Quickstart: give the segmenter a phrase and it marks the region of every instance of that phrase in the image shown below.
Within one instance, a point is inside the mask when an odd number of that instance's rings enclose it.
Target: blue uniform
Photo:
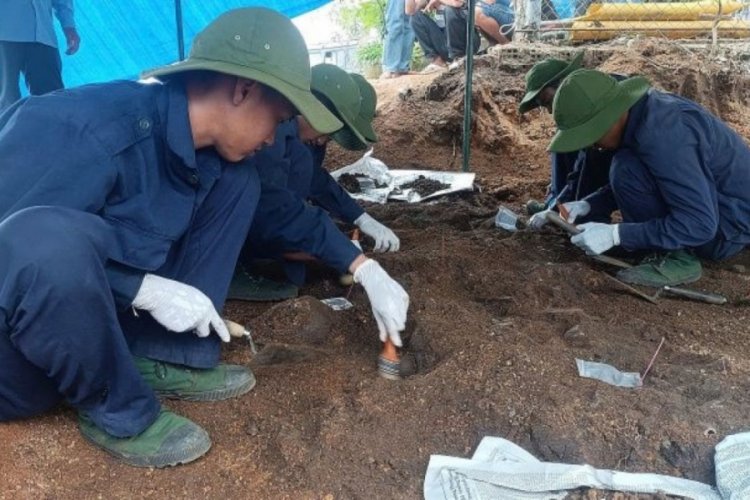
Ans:
[[[326,146],[308,147],[299,139],[298,122],[294,119],[277,126],[274,144],[266,147],[254,156],[251,161],[256,165],[264,190],[272,186],[277,189],[284,190],[302,202],[309,200],[332,215],[349,223],[357,219],[364,211],[322,166]],[[261,206],[251,228],[248,239],[249,254],[256,257],[280,258],[284,252],[299,251],[301,247],[289,247],[288,241],[281,241],[274,229],[279,226],[275,222],[276,214],[267,211]],[[326,216],[325,230],[321,232],[321,241],[345,254],[356,251],[350,241],[341,234],[329,218]],[[304,282],[305,270],[304,264],[299,262],[284,262],[285,270],[289,279],[296,284],[300,285]],[[332,262],[324,261],[342,272],[346,271]]]
[[[187,110],[187,98],[180,84],[144,85],[127,81],[84,87],[19,101],[0,116],[0,277],[0,421],[30,415],[51,407],[63,397],[113,436],[129,436],[141,431],[157,417],[159,404],[133,365],[130,353],[204,369],[217,365],[220,344],[216,335],[201,339],[189,332],[168,332],[145,312],[136,317],[129,307],[147,271],[202,289],[220,311],[241,248],[257,208],[276,215],[270,229],[281,240],[345,269],[359,252],[340,253],[306,228],[326,226],[328,218],[281,190],[261,190],[257,171],[251,163],[227,163],[211,147],[195,151]]]
[[[643,249],[670,250],[692,248],[701,258],[722,259],[737,253],[750,242],[750,149],[738,134],[715,116],[688,99],[650,89],[630,110],[620,146],[614,155],[610,177],[610,187],[589,197],[593,210],[606,212],[619,207],[624,218],[619,230],[622,247],[630,250]]]
[[[591,148],[565,153],[551,153],[551,178],[550,191],[546,200],[547,208],[551,208],[556,202],[562,203],[580,200],[602,188],[608,185],[610,167],[613,153],[608,151],[598,151]],[[597,221],[609,222],[611,213],[593,213],[582,219],[578,222]],[[613,73],[609,75],[619,81],[625,80],[627,76]]]

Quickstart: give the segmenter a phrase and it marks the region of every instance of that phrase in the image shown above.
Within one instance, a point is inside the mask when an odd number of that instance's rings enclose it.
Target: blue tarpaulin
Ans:
[[[79,52],[72,56],[64,55],[65,42],[58,24],[57,28],[63,62],[63,76],[66,87],[117,79],[134,79],[144,70],[178,60],[178,41],[175,8],[175,0],[130,0],[126,1],[104,0],[75,0],[75,15],[77,27],[82,40]],[[331,0],[244,0],[181,0],[181,7],[183,20],[185,51],[189,52],[193,36],[224,11],[239,7],[260,6],[271,8],[291,17],[307,12],[325,4]]]

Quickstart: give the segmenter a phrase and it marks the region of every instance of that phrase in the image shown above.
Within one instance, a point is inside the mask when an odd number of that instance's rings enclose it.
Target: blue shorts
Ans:
[[[495,4],[487,4],[483,2],[478,2],[478,6],[483,14],[495,20],[501,27],[501,32],[505,34],[510,30],[514,22],[515,16],[513,10],[508,1],[496,0]]]

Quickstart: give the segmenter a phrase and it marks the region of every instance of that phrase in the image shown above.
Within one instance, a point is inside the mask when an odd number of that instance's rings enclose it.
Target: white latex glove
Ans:
[[[226,326],[215,309],[211,301],[206,295],[196,288],[177,281],[150,274],[146,274],[132,304],[134,308],[148,311],[159,323],[170,331],[179,332],[194,330],[196,335],[200,337],[208,337],[212,328],[224,342],[229,342],[230,336]]]
[[[367,259],[354,271],[354,282],[362,284],[370,301],[373,313],[379,329],[380,340],[384,342],[389,337],[396,346],[402,346],[400,332],[405,329],[409,301],[409,297],[401,285],[391,278],[375,260]]]
[[[549,209],[545,209],[535,214],[529,218],[528,223],[528,228],[534,231],[541,230],[548,222],[546,217],[547,213],[553,211]]]
[[[620,244],[619,229],[619,225],[615,224],[591,223],[576,226],[584,232],[571,237],[571,243],[585,250],[588,255],[598,255]]]
[[[353,222],[364,232],[375,240],[374,252],[384,252],[388,251],[395,252],[399,250],[400,246],[400,241],[393,231],[373,218],[368,213],[364,213]]]
[[[584,200],[575,201],[564,203],[562,206],[568,211],[569,215],[567,221],[572,224],[579,218],[588,215],[591,209],[590,203]]]

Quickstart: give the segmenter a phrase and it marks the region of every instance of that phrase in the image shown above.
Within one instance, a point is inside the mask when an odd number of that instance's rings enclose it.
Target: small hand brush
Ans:
[[[400,358],[396,347],[388,337],[383,345],[383,349],[380,354],[378,360],[378,374],[382,377],[391,380],[400,380]]]

